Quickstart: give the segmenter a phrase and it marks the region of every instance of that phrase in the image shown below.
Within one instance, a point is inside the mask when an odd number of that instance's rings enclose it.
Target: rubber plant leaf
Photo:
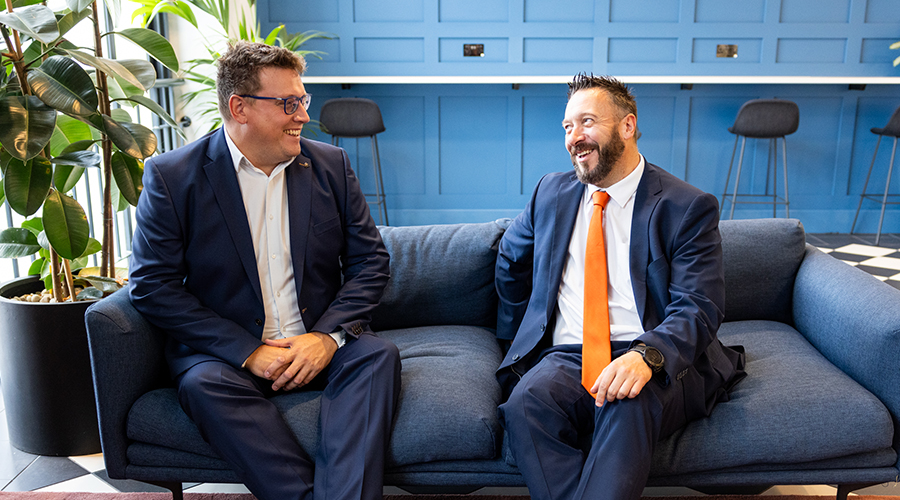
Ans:
[[[13,96],[0,99],[0,144],[15,158],[26,161],[38,155],[51,139],[56,123],[57,112],[34,96]]]
[[[86,71],[77,62],[63,56],[50,56],[40,67],[28,72],[28,82],[36,96],[47,105],[66,114],[84,117],[97,112],[98,98],[94,85]]]
[[[72,260],[78,258],[86,249],[89,239],[89,225],[84,210],[76,200],[55,190],[51,190],[44,205],[42,217],[46,235],[50,244],[62,258]]]
[[[45,158],[39,156],[25,162],[21,161],[15,158],[11,159],[6,168],[3,183],[9,206],[19,214],[27,217],[35,213],[44,203],[50,190],[52,178],[52,164]]]
[[[122,197],[124,197],[130,205],[137,206],[138,199],[143,187],[142,181],[143,167],[139,161],[121,152],[115,152],[112,157],[111,164],[113,176],[116,184]]]
[[[179,71],[179,63],[175,52],[169,41],[157,32],[148,29],[136,28],[128,28],[114,33],[133,42],[142,48],[152,57],[174,72]]]
[[[11,12],[3,12],[0,16],[0,23],[4,24],[9,27],[29,37],[40,41],[45,44],[49,44],[56,40],[60,35],[56,17],[53,11],[49,8],[43,5],[31,5],[15,9]]]
[[[16,258],[28,256],[34,254],[41,248],[35,235],[27,229],[21,228],[8,228],[0,233],[0,258]]]

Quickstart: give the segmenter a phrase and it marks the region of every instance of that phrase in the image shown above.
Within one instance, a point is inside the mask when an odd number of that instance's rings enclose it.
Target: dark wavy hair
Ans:
[[[600,89],[606,92],[615,106],[619,111],[619,119],[623,118],[628,114],[632,114],[637,118],[637,107],[635,99],[629,88],[620,81],[613,77],[609,76],[594,76],[593,74],[579,73],[574,78],[572,82],[568,83],[568,89],[567,98],[570,99],[577,92],[581,90],[592,89]]]
[[[253,94],[259,90],[260,86],[259,74],[262,69],[269,67],[292,69],[301,74],[306,70],[306,63],[303,57],[287,49],[260,43],[239,41],[229,44],[228,50],[217,60],[217,91],[219,112],[226,121],[231,119],[228,105],[231,95]]]

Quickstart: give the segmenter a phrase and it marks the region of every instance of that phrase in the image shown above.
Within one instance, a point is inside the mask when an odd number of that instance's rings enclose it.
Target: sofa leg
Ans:
[[[183,500],[183,484],[180,482],[166,482],[148,481],[144,481],[144,482],[167,489],[171,491],[173,500]]]
[[[837,493],[836,500],[847,500],[849,493],[856,490],[868,487],[877,485],[882,483],[851,483],[849,484],[842,484],[837,486]]]

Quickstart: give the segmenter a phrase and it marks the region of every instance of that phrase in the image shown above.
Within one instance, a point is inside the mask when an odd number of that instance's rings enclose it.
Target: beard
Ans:
[[[611,173],[613,167],[624,154],[625,144],[617,130],[613,130],[610,138],[606,145],[601,149],[597,143],[592,141],[582,143],[574,147],[570,154],[577,177],[584,184],[600,185],[601,181]],[[579,162],[577,159],[577,153],[594,149],[598,151],[598,160],[592,165],[586,162]]]

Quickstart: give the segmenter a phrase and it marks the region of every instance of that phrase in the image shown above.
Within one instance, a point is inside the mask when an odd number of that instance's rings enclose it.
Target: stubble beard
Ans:
[[[598,186],[612,171],[613,167],[624,154],[625,144],[617,131],[614,131],[605,147],[601,148],[594,142],[579,144],[570,154],[577,177],[583,184],[590,184]],[[592,165],[577,161],[577,153],[595,148],[598,152],[598,160]]]

